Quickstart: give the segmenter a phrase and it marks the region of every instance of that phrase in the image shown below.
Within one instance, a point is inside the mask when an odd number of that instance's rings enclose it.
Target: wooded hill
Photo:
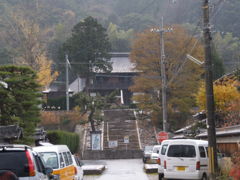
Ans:
[[[201,9],[202,2],[194,0],[20,0],[11,0],[5,1],[1,0],[0,5],[0,63],[13,63],[13,57],[20,52],[14,51],[12,41],[16,41],[11,31],[16,31],[20,30],[15,26],[16,20],[20,21],[18,17],[33,22],[39,26],[39,31],[43,33],[41,36],[41,42],[44,44],[47,56],[53,60],[57,59],[57,52],[60,45],[69,37],[72,27],[85,17],[90,16],[97,18],[102,25],[108,30],[109,38],[112,44],[112,51],[130,51],[130,42],[135,32],[141,32],[148,27],[160,25],[160,17],[164,16],[165,25],[178,24],[188,24],[187,27],[193,27],[199,24],[199,29],[201,29],[202,14]],[[231,62],[239,61],[239,50],[240,24],[238,20],[240,13],[240,0],[213,0],[211,3],[212,18],[211,23],[213,32],[217,33],[216,48],[224,62],[229,66],[233,66]],[[25,25],[28,23],[21,23],[20,24]]]

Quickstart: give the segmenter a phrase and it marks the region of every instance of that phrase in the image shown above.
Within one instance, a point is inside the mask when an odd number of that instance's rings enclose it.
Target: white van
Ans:
[[[44,162],[45,166],[50,167],[53,169],[53,174],[55,179],[60,180],[74,180],[77,173],[77,170],[73,162],[72,155],[69,149],[66,145],[51,145],[47,146],[40,146],[32,148],[35,149],[33,150],[39,153]]]
[[[169,179],[179,179],[204,180],[208,178],[208,162],[207,151],[208,143],[207,141],[190,139],[175,139],[177,140],[173,140],[169,141],[168,145],[164,159],[163,165],[164,167],[164,178]]]
[[[164,176],[164,163],[163,165],[165,155],[168,145],[171,140],[165,140],[163,141],[162,141],[160,150],[159,150],[157,163],[158,165],[158,172],[159,180],[161,180]]]

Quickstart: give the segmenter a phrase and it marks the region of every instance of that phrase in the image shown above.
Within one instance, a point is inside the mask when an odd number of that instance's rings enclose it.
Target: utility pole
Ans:
[[[215,180],[216,178],[216,174],[218,166],[217,163],[216,142],[215,118],[214,100],[213,87],[213,73],[211,43],[211,39],[212,41],[211,34],[209,20],[209,0],[203,0],[203,30],[204,35],[205,51],[205,80],[206,92],[207,112],[207,123],[208,141],[208,145],[209,165],[209,176],[210,180]]]
[[[70,64],[68,59],[68,55],[66,54],[65,58],[66,64],[66,110],[69,111],[69,75],[68,68],[69,64]]]
[[[155,32],[156,32],[160,33],[160,37],[161,53],[160,66],[161,64],[161,72],[162,90],[162,102],[163,124],[163,131],[167,132],[168,131],[167,122],[167,85],[166,72],[165,63],[166,65],[165,58],[164,40],[164,33],[167,32],[171,32],[172,30],[171,28],[167,29],[164,29],[163,24],[163,18],[162,16],[161,23],[161,27],[162,28],[158,29],[155,28],[150,31]]]

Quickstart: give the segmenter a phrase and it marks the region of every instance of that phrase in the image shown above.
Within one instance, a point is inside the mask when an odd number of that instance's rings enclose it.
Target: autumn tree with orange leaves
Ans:
[[[183,121],[190,115],[189,112],[194,105],[194,93],[198,91],[199,81],[202,79],[203,69],[185,58],[187,53],[191,53],[191,55],[198,59],[203,60],[203,48],[201,44],[187,32],[184,28],[179,25],[175,25],[173,28],[173,32],[164,33],[166,62],[166,68],[167,82],[174,77],[176,78],[168,85],[167,89],[168,111],[168,122],[171,124],[170,129],[177,124],[182,125]],[[160,37],[158,33],[153,33],[148,29],[142,33],[138,34],[133,42],[131,55],[130,56],[131,60],[136,66],[135,70],[139,72],[139,74],[134,80],[134,85],[130,88],[134,93],[133,100],[137,102],[138,108],[151,113],[151,118],[156,124],[161,125],[162,117],[161,113],[162,111],[161,100],[160,57]],[[176,77],[174,74],[181,68]]]
[[[219,127],[223,127],[235,125],[239,125],[240,123],[240,92],[239,88],[240,86],[240,82],[237,74],[231,73],[233,74],[226,75],[219,79],[214,82],[214,98],[215,108],[217,116],[216,121],[216,126]],[[205,110],[206,108],[206,101],[205,86],[206,85],[202,84],[197,93],[196,96],[197,105],[199,106],[201,110]]]
[[[37,72],[37,81],[43,88],[49,85],[52,81],[56,79],[58,75],[58,72],[54,71],[52,67],[53,63],[49,58],[47,54],[47,43],[50,39],[49,35],[51,31],[51,29],[44,28],[46,29],[41,28],[37,20],[38,19],[32,11],[32,13],[23,11],[22,12],[23,4],[20,4],[6,12],[6,17],[0,20],[4,25],[5,31],[0,32],[0,36],[2,40],[9,51],[12,52],[13,60],[12,59],[13,64],[20,65],[29,66]]]

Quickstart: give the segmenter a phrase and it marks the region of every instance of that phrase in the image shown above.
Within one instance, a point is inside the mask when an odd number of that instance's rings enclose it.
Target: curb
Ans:
[[[144,164],[144,168],[146,173],[157,173],[158,171],[158,164]]]
[[[84,174],[85,175],[98,175],[102,174],[105,169],[105,166],[103,165],[84,165],[82,166]]]

